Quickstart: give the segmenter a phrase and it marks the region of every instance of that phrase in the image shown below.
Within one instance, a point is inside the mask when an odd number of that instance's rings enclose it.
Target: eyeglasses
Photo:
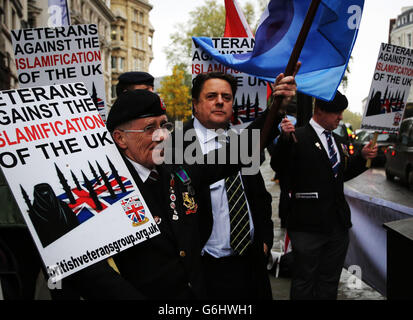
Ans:
[[[142,133],[152,135],[157,129],[169,131],[167,132],[172,133],[174,129],[174,124],[171,122],[165,122],[167,123],[163,123],[160,127],[158,127],[154,125],[150,125],[146,127],[143,129],[128,129],[130,130],[117,129],[123,132]]]

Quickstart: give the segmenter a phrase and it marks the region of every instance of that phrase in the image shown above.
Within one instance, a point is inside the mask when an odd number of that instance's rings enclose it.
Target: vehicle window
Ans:
[[[370,136],[369,132],[363,131],[359,133],[358,133],[356,137],[356,140],[360,142],[363,142],[369,140]]]
[[[412,124],[412,122],[410,121],[403,121],[400,127],[400,140],[401,144],[405,145],[409,144],[408,143],[409,130]]]
[[[410,133],[408,139],[408,143],[407,143],[409,147],[413,146],[413,121],[411,122],[410,123]]]
[[[394,135],[388,134],[379,134],[378,137],[377,141],[380,142],[392,142],[396,139],[394,139]]]

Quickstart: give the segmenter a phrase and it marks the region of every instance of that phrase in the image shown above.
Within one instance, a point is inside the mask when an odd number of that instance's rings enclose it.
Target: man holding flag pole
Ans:
[[[253,175],[237,174],[229,179],[223,179],[202,190],[199,195],[200,210],[206,210],[199,214],[204,218],[202,225],[202,237],[206,239],[202,251],[202,264],[206,279],[205,284],[208,298],[215,299],[272,299],[271,288],[266,267],[266,261],[273,242],[273,223],[271,219],[272,211],[271,204],[272,198],[266,189],[262,176],[259,172]],[[233,108],[233,101],[214,101],[212,105],[206,97],[214,92],[224,95],[230,93],[229,87],[237,86],[235,78],[230,75],[218,72],[213,72],[206,74],[199,74],[193,80],[192,97],[193,101],[194,119],[184,126],[185,132],[195,129],[197,142],[204,152],[214,147],[213,134],[207,134],[208,130],[219,128],[226,131],[230,126],[231,119],[234,115]],[[226,18],[224,37],[254,37],[236,0],[225,0]],[[247,245],[239,243],[236,235],[249,241]],[[224,111],[221,115],[216,114],[218,109]],[[238,191],[234,196],[235,185]],[[239,217],[249,218],[242,221]],[[232,90],[233,98],[236,92]]]
[[[365,0],[347,0],[343,1],[321,0],[304,1],[292,0],[283,1],[271,0],[261,19],[256,35],[256,42],[253,52],[245,54],[223,55],[212,47],[209,39],[197,37],[193,40],[217,61],[231,68],[268,80],[273,80],[273,76],[283,70],[286,76],[291,75],[298,60],[302,61],[303,65],[296,77],[298,91],[317,97],[316,114],[313,121],[328,132],[332,131],[343,111],[347,106],[347,99],[337,91],[351,54],[357,35]],[[356,176],[365,170],[363,159],[375,158],[378,148],[369,144],[357,158],[351,160],[342,151],[341,145],[334,136],[326,134],[326,144],[321,137],[310,143],[315,149],[307,145],[314,129],[300,130],[298,141],[294,136],[294,127],[285,119],[282,129],[294,138],[294,143],[284,144],[285,153],[288,157],[280,160],[280,170],[287,167],[292,175],[289,181],[291,191],[292,211],[288,220],[295,234],[291,238],[295,261],[295,267],[291,292],[291,299],[336,299],[338,283],[347,249],[348,241],[348,230],[351,226],[350,211],[344,197],[343,182]],[[280,110],[280,99],[275,99],[261,135],[261,145],[266,145],[270,124]],[[321,150],[320,156],[326,153],[327,145],[329,160],[326,165],[315,158],[308,162],[308,157],[316,151]],[[310,168],[302,165],[311,162]],[[291,54],[292,43],[296,43]]]

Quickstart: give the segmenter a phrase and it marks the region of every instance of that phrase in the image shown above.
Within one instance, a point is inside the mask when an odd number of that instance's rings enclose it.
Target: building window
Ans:
[[[412,46],[412,34],[407,34],[407,45],[410,49]]]
[[[142,70],[143,68],[143,61],[139,58],[135,58],[134,63],[134,69],[138,71]]]
[[[119,70],[122,71],[124,70],[124,61],[125,59],[121,57],[119,57]]]
[[[111,40],[115,41],[117,38],[117,33],[115,29],[111,31]]]
[[[111,59],[111,68],[112,70],[116,70],[117,68],[117,57],[112,56]]]
[[[125,30],[125,28],[124,27],[120,27],[119,29],[120,31],[119,33],[120,37],[120,41],[124,41],[125,35],[124,36]]]
[[[19,29],[17,23],[17,15],[15,10],[13,8],[12,11],[12,21],[11,28],[14,29]]]
[[[111,88],[111,98],[116,98],[116,85],[112,85]]]
[[[3,2],[3,6],[2,7],[4,12],[2,16],[2,21],[6,26],[8,23],[8,9],[9,3],[8,3],[9,1],[8,0],[4,0]]]
[[[0,0],[0,5],[1,9],[0,16],[0,23],[4,23],[5,25],[5,17],[6,13],[5,8],[6,10],[5,4],[6,6],[5,0]]]

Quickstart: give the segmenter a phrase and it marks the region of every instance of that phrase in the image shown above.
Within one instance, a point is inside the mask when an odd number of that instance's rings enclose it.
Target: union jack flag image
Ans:
[[[104,114],[105,108],[105,100],[104,102],[101,98],[97,98],[97,108],[100,115]],[[107,120],[105,119],[104,119],[105,121]]]
[[[149,219],[145,216],[145,212],[144,207],[142,203],[139,198],[140,197],[134,196],[136,197],[132,197],[122,200],[121,204],[123,209],[125,213],[132,222],[133,227],[134,226],[138,226],[143,224],[149,221]]]
[[[124,177],[120,176],[114,168],[108,158],[112,171],[111,173],[103,171],[100,165],[97,163],[99,175],[89,162],[89,165],[94,178],[90,179],[82,172],[82,181],[79,181],[72,171],[72,179],[76,186],[73,188],[68,185],[67,181],[57,166],[56,168],[60,182],[65,192],[56,197],[65,202],[77,217],[79,223],[82,223],[105,210],[105,209],[122,199],[126,196],[134,191],[134,189],[131,181]]]

